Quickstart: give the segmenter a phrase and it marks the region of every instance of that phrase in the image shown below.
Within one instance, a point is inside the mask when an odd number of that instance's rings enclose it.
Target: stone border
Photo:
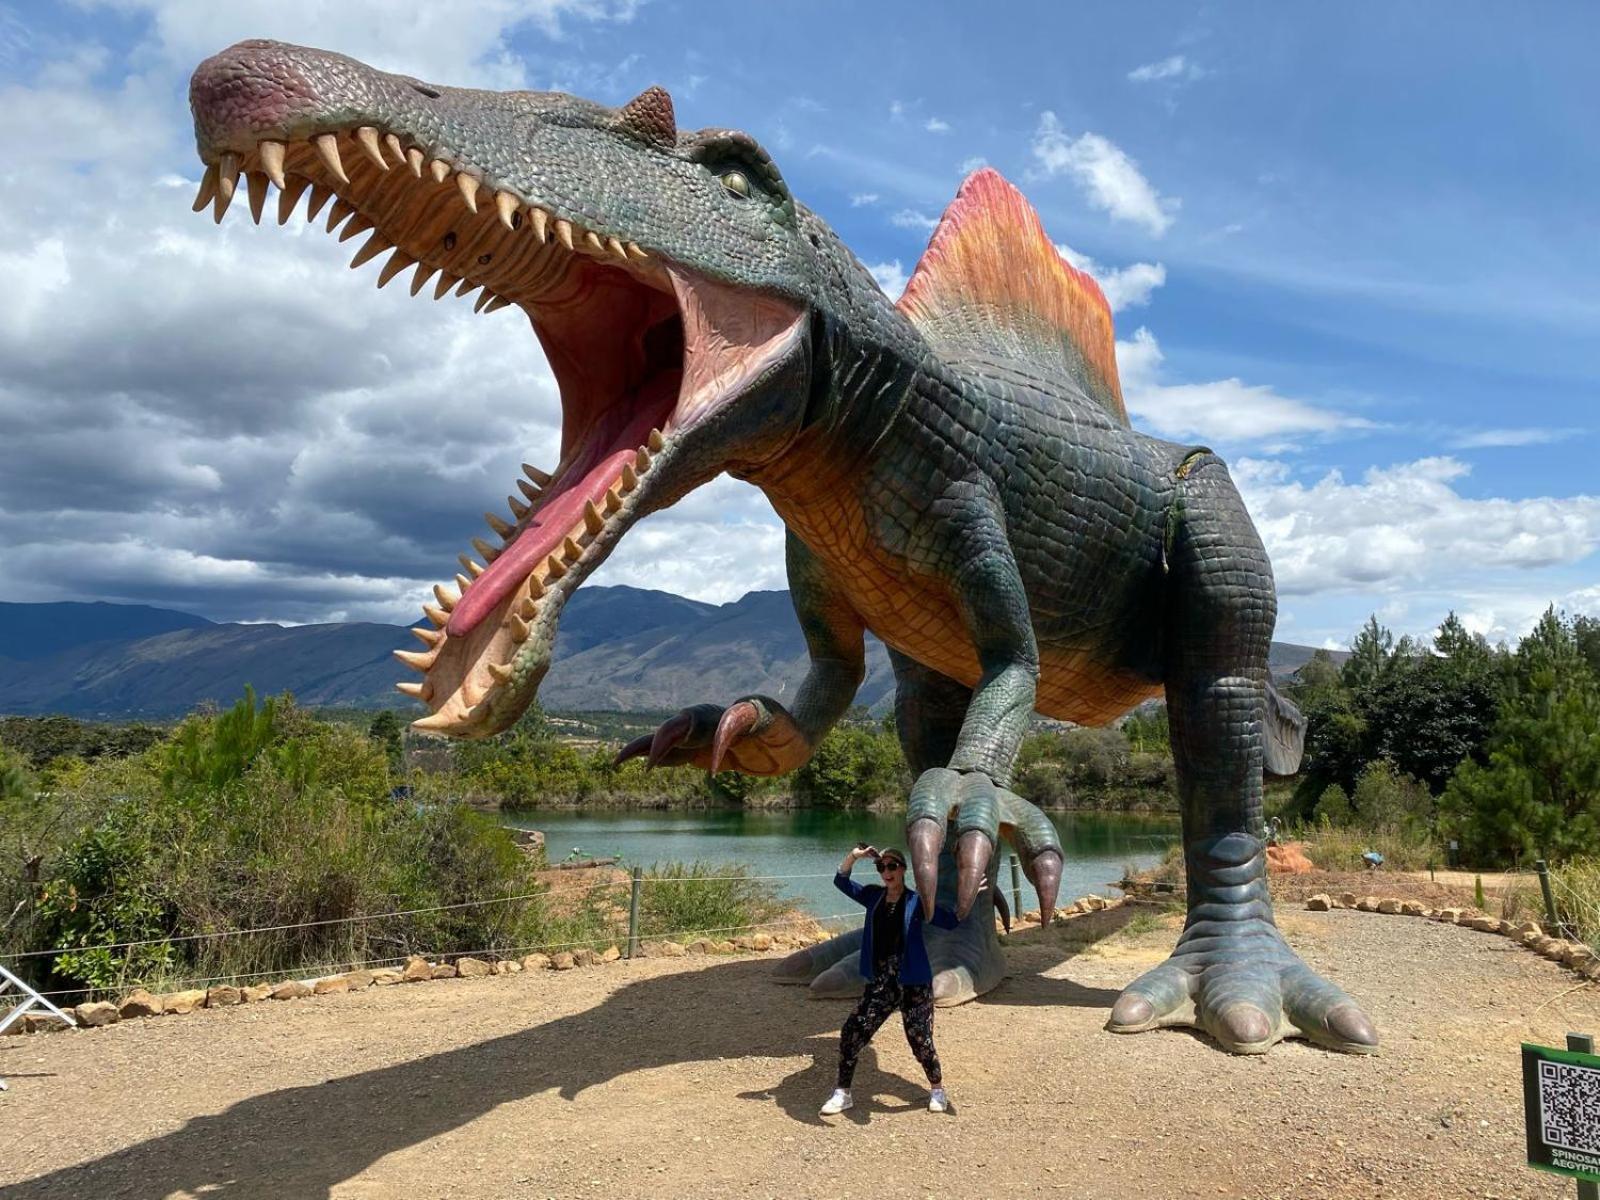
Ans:
[[[78,1022],[78,1028],[97,1028],[130,1019],[168,1015],[185,1015],[202,1008],[213,1009],[271,1000],[287,1000],[360,991],[370,987],[454,978],[479,978],[542,970],[561,971],[616,962],[624,957],[615,943],[602,951],[586,948],[549,954],[532,953],[513,959],[488,960],[467,955],[433,961],[414,954],[401,966],[371,970],[361,969],[317,978],[280,980],[241,987],[227,984],[155,995],[140,987],[119,1002],[91,1001],[67,1010]],[[827,940],[833,934],[804,932],[771,934],[762,932],[729,940],[697,939],[684,945],[667,939],[640,942],[641,957],[659,957],[766,952],[775,949],[798,949]],[[30,1012],[5,1032],[17,1034],[70,1029],[49,1015]]]
[[[1565,966],[1589,981],[1600,981],[1600,956],[1588,945],[1549,935],[1543,925],[1534,921],[1515,922],[1490,916],[1473,907],[1432,909],[1419,902],[1373,896],[1358,897],[1352,892],[1344,892],[1337,899],[1323,892],[1307,898],[1306,909],[1313,911],[1328,911],[1342,909],[1424,918],[1510,938],[1545,958]]]

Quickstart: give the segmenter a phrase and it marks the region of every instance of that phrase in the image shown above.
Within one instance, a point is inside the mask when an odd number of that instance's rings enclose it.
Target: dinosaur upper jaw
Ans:
[[[488,515],[498,539],[472,543],[488,566],[465,554],[454,585],[435,585],[435,603],[423,606],[432,628],[414,629],[425,648],[400,656],[423,677],[400,687],[432,709],[415,727],[461,737],[483,737],[510,726],[531,701],[548,669],[561,607],[637,518],[715,474],[732,456],[718,457],[714,417],[793,352],[803,337],[804,309],[787,300],[750,294],[701,276],[632,240],[601,235],[553,204],[501,186],[481,167],[397,128],[298,118],[280,123],[247,106],[220,116],[197,91],[194,101],[206,173],[194,208],[211,205],[219,222],[242,180],[258,222],[273,183],[280,189],[278,220],[286,221],[309,190],[308,219],[332,201],[327,227],[344,239],[368,234],[351,267],[388,255],[376,278],[379,288],[409,269],[413,296],[435,277],[434,298],[477,291],[479,312],[517,305],[529,316],[560,385],[563,409],[562,459],[550,474],[528,467],[507,519]]]

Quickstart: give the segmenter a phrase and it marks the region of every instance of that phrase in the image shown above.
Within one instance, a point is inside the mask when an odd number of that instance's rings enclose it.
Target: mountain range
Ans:
[[[393,689],[396,682],[415,677],[391,657],[391,650],[416,646],[405,627],[363,622],[289,626],[268,623],[224,624],[174,610],[108,603],[0,604],[0,713],[19,715],[62,713],[86,719],[172,718],[207,702],[228,705],[251,684],[259,695],[290,691],[307,707],[414,708]],[[621,586],[590,586],[574,594],[563,614],[553,664],[539,695],[546,710],[656,712],[704,701],[726,702],[750,691],[789,698],[804,675],[808,655],[787,591],[752,592],[731,603],[712,605],[664,592]],[[893,677],[883,645],[869,638],[867,674],[858,701],[880,711],[892,701]],[[1311,658],[1314,648],[1274,641],[1271,662],[1275,674],[1290,674]]]

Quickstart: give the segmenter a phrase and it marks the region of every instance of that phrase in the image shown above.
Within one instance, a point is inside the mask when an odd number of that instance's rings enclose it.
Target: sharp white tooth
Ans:
[[[653,428],[648,436],[647,443],[650,450],[654,453],[658,453],[663,449],[665,444],[664,437],[659,428]]]
[[[438,630],[412,626],[411,631],[424,645],[434,649],[445,640],[445,635]]]
[[[401,650],[395,650],[392,655],[411,669],[426,674],[433,664],[436,656],[432,653],[424,653]]]
[[[308,221],[315,220],[322,208],[335,194],[331,189],[321,183],[313,182],[306,217]]]
[[[522,463],[522,470],[529,479],[540,488],[548,487],[553,477],[549,474],[527,463]]]
[[[332,205],[326,225],[326,230],[331,233],[338,225],[355,212],[353,204],[341,197],[337,197]]]
[[[648,470],[650,465],[650,458],[648,450],[644,447],[641,447],[637,450],[634,464],[637,471],[642,473]]]
[[[582,550],[573,537],[569,536],[563,539],[562,548],[563,554],[567,562],[576,562],[581,556]]]
[[[281,190],[286,186],[284,173],[285,147],[282,142],[267,140],[259,143],[258,152],[262,167],[268,178]]]
[[[457,556],[471,578],[475,579],[482,575],[485,569],[468,555],[462,554]],[[464,589],[467,585],[467,581],[458,576],[458,580]]]
[[[528,603],[535,602],[543,597],[545,593],[544,583],[536,576],[530,575],[527,581],[528,597]]]
[[[621,508],[622,502],[621,496],[616,486],[614,485],[607,489],[604,505],[604,512],[608,515],[614,514]]]
[[[381,170],[387,172],[389,168],[389,164],[383,154],[376,129],[370,126],[361,126],[356,131],[356,136],[358,143],[369,159]]]
[[[632,464],[625,463],[621,472],[622,489],[624,493],[631,492],[638,484],[637,474]]]
[[[645,251],[634,242],[631,241],[626,244],[626,249],[630,257],[640,260],[644,260],[649,257],[648,253]]]
[[[495,298],[491,292],[485,287],[480,294],[474,306],[474,312],[481,312]]]
[[[478,210],[476,196],[479,186],[479,179],[464,172],[456,176],[457,186],[468,209],[475,214]]]
[[[460,573],[456,573],[455,580],[458,590],[463,594],[471,587],[471,579]]]
[[[486,314],[495,312],[509,305],[511,302],[503,297],[495,297],[485,306],[483,310]]]
[[[214,202],[217,191],[219,172],[217,164],[207,164],[191,210],[197,213]]]
[[[280,193],[278,208],[278,221],[280,225],[284,224],[293,213],[301,197],[310,185],[310,181],[303,176],[295,176]]]
[[[403,250],[397,248],[389,260],[382,269],[377,280],[377,287],[382,288],[401,271],[415,264],[416,260]]]
[[[516,642],[521,643],[527,640],[530,630],[529,624],[514,612],[508,615],[508,625]]]
[[[509,230],[514,230],[519,226],[515,218],[520,206],[520,201],[516,196],[506,191],[499,191],[495,193],[494,201],[501,223]]]
[[[475,537],[470,540],[472,545],[487,562],[492,562],[500,555],[500,550],[492,546],[481,538]]]
[[[433,297],[436,301],[442,299],[445,293],[460,283],[460,278],[444,271],[440,276],[435,288]]]
[[[548,241],[547,226],[550,216],[542,209],[534,206],[530,211],[534,231],[539,243],[544,244]]]
[[[352,269],[358,268],[381,253],[391,248],[391,244],[385,239],[381,233],[374,231],[352,259],[350,265]]]
[[[220,223],[231,202],[236,190],[239,171],[239,160],[237,155],[231,152],[225,152],[219,158],[217,187],[213,207],[214,222]]]
[[[598,235],[591,231],[586,231],[584,235],[584,241],[586,248],[596,253],[604,253],[604,245]]]
[[[510,683],[513,677],[512,667],[510,663],[490,663],[488,668],[492,676],[500,683]]]
[[[592,500],[588,500],[585,505],[584,513],[585,525],[590,534],[598,534],[604,527],[604,518]]]
[[[438,268],[425,262],[419,262],[410,289],[410,294],[415,297]]]
[[[406,149],[406,161],[416,179],[421,177],[423,164],[426,158],[416,146]]]
[[[567,567],[558,557],[553,554],[546,559],[546,580],[563,578],[567,571]]]
[[[342,243],[350,240],[373,229],[373,223],[360,213],[355,213],[339,233],[338,240]]]
[[[395,133],[389,132],[384,135],[383,143],[393,158],[396,165],[406,165],[406,155],[405,150]]]
[[[625,261],[628,257],[625,248],[617,238],[611,237],[606,240],[606,248],[615,257]]]
[[[535,616],[537,612],[537,607],[534,601],[531,597],[524,597],[519,601],[517,611],[524,619],[531,621]]]
[[[517,485],[527,499],[531,502],[537,503],[542,493],[528,481],[519,479]]]
[[[557,219],[554,226],[557,240],[565,249],[570,251],[574,249],[572,224],[564,219]]]
[[[425,603],[422,607],[424,613],[434,626],[441,629],[448,623],[449,618],[447,612],[441,608],[431,603]]]
[[[460,282],[456,289],[455,295],[459,297],[463,297],[469,294],[480,286],[467,278],[463,278]]]
[[[406,681],[395,684],[397,690],[414,698],[425,700],[431,695],[431,689],[426,682],[420,683]]]
[[[530,510],[529,506],[525,505],[514,496],[507,496],[508,506],[513,514],[519,521],[527,515]]]
[[[434,595],[440,607],[447,612],[452,611],[460,596],[442,584],[435,584],[433,588]]]
[[[488,525],[500,536],[504,539],[514,532],[514,527],[495,514],[485,512],[484,517]]]
[[[340,182],[348,184],[349,180],[345,172],[340,155],[337,136],[332,133],[325,133],[312,139],[318,156],[331,174]]]
[[[269,181],[264,174],[257,172],[249,172],[246,176],[249,206],[253,222],[259,225],[269,187]]]

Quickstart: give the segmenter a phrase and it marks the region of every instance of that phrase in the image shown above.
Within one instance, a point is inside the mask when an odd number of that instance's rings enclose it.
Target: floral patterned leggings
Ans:
[[[867,984],[860,1002],[842,1027],[837,1087],[848,1089],[851,1085],[859,1055],[888,1017],[898,1008],[902,1013],[905,1033],[912,1052],[922,1066],[931,1085],[939,1087],[942,1077],[941,1066],[933,1041],[932,1027],[934,1004],[931,985],[902,985],[898,979],[900,961],[898,957],[890,957]]]

